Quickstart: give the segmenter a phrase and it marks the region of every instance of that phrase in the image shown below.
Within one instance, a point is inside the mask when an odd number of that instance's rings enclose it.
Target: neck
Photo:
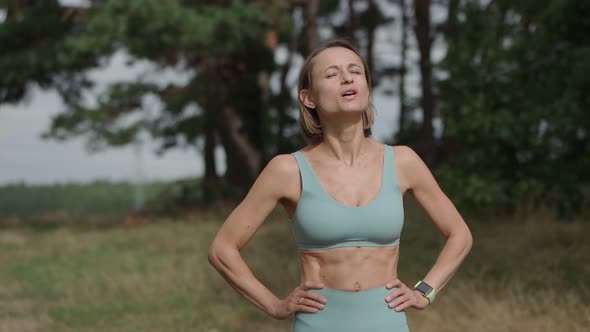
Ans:
[[[355,161],[359,159],[364,152],[368,141],[364,134],[362,116],[347,120],[340,116],[339,121],[326,121],[322,124],[323,134],[323,141],[318,148],[322,149],[327,153],[331,155],[336,159],[348,165],[352,165]]]

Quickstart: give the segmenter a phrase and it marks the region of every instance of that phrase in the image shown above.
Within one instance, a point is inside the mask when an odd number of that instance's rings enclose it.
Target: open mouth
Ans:
[[[355,96],[357,93],[357,91],[353,89],[349,89],[351,90],[346,90],[345,92],[340,95],[343,97],[348,97]]]

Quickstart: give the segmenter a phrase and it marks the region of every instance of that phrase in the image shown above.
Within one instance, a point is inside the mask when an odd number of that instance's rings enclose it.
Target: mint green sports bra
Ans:
[[[310,165],[302,153],[298,151],[293,153],[298,163],[302,184],[302,192],[291,221],[292,228],[298,250],[315,250],[354,246],[365,247],[377,247],[398,246],[404,220],[403,199],[393,160],[393,147],[385,145],[382,180],[379,194],[367,204],[359,207],[353,207],[345,205],[337,201],[326,192]]]

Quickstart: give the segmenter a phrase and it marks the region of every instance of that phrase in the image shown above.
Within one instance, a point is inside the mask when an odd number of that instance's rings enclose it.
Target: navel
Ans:
[[[354,283],[354,285],[353,289],[356,293],[357,292],[361,290],[361,285],[358,281]]]

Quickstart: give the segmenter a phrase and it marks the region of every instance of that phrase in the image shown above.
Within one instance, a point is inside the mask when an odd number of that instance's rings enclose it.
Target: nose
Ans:
[[[344,71],[341,77],[342,77],[342,82],[343,84],[352,83],[353,81],[353,77],[351,73],[347,71]]]

